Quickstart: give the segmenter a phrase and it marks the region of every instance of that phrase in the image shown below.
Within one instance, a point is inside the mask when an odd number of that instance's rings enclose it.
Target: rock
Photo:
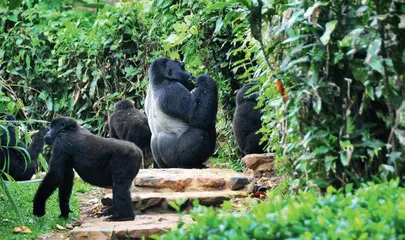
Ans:
[[[210,206],[216,206],[222,203],[227,200],[235,198],[246,197],[248,196],[248,192],[242,191],[232,191],[228,190],[224,191],[214,191],[192,192],[170,192],[166,193],[150,192],[136,192],[131,195],[135,210],[138,212],[153,208],[155,212],[163,212],[174,211],[170,206],[169,202],[175,202],[180,199],[185,199],[182,208],[191,208],[194,200],[198,200],[201,205]],[[102,200],[103,203],[109,203],[105,205],[112,205],[112,194],[110,193],[105,195],[105,196]]]
[[[206,168],[208,169],[182,169],[174,168],[172,169],[141,169],[135,179],[135,189],[142,189],[142,191],[167,192],[203,191],[230,190],[234,184],[230,184],[231,180],[235,178],[240,178],[237,189],[241,189],[253,180],[251,178],[241,173],[238,173],[232,170],[228,169]],[[244,186],[243,183],[247,183]]]
[[[273,169],[274,159],[274,154],[270,153],[265,153],[267,154],[249,154],[242,158],[242,160],[244,163],[247,169],[251,169],[255,172],[262,171],[270,171]]]
[[[231,178],[230,183],[230,189],[233,190],[239,190],[243,188],[251,182],[251,180],[250,178],[242,177],[233,177],[235,178]]]
[[[35,239],[38,240],[65,240],[65,238],[62,234],[54,233],[56,232],[52,232],[42,235],[39,236]]]
[[[88,222],[79,229],[75,229],[70,232],[70,240],[93,239],[140,239],[144,236],[148,236],[154,234],[161,234],[176,226],[179,222],[179,215],[175,214],[160,214],[156,215],[148,215],[136,216],[135,221],[113,222],[107,222],[100,220]],[[182,221],[187,224],[193,221],[189,215],[182,216]]]

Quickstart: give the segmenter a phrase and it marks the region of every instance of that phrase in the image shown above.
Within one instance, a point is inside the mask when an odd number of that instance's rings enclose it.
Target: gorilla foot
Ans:
[[[125,216],[113,215],[105,219],[105,221],[131,221],[135,219],[135,216]]]
[[[98,214],[101,216],[110,216],[116,214],[116,212],[113,206],[110,206],[105,208]]]

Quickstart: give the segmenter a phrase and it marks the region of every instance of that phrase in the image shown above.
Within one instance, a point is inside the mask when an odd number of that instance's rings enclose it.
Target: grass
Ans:
[[[3,192],[0,192],[0,239],[34,239],[38,236],[52,231],[55,229],[57,224],[64,226],[69,223],[74,222],[79,216],[79,208],[80,204],[76,196],[83,193],[88,192],[91,188],[91,186],[78,180],[75,180],[72,196],[70,201],[70,205],[73,212],[70,215],[68,219],[60,219],[59,216],[60,212],[57,199],[58,195],[57,191],[55,191],[46,204],[46,216],[39,218],[32,215],[32,201],[39,185],[39,183],[24,184],[12,183],[9,186],[12,195],[23,216],[25,225],[33,232],[30,234],[13,234],[13,229],[21,225],[15,213],[11,210],[11,206]]]

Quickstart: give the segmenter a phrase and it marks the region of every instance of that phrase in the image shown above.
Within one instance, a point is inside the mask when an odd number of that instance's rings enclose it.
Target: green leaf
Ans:
[[[395,134],[399,141],[401,145],[405,146],[405,130],[396,129],[394,132],[395,132]]]
[[[215,29],[214,34],[218,34],[220,31],[223,25],[223,21],[221,17],[219,17],[216,22],[216,26]]]
[[[83,67],[81,62],[79,59],[77,64],[76,71],[76,76],[80,81],[82,77],[82,67]]]
[[[26,69],[30,69],[31,67],[30,68],[31,62],[29,55],[27,53],[26,57],[25,61],[26,59]]]
[[[351,159],[354,148],[350,141],[340,141],[341,150],[340,157],[341,162],[343,166],[348,166]]]
[[[382,64],[382,61],[384,61],[381,56],[378,56],[374,58],[369,62],[370,67],[377,71],[382,75],[384,76],[385,75],[384,68]]]
[[[349,116],[347,116],[346,121],[346,133],[348,134],[352,133],[355,128],[353,119]]]
[[[97,84],[99,78],[97,76],[92,82],[90,86],[90,97],[94,97],[95,92]]]
[[[326,6],[330,3],[329,2],[325,2],[319,1],[317,2],[312,6],[307,9],[304,15],[305,19],[306,18],[312,17],[311,16],[313,12],[313,11],[321,6]]]
[[[327,45],[329,43],[331,34],[332,34],[335,29],[335,28],[337,24],[337,20],[333,20],[333,21],[328,22],[325,27],[325,31],[323,35],[320,39],[323,45]]]
[[[211,13],[213,11],[217,10],[221,10],[229,6],[235,5],[233,4],[237,1],[225,1],[223,2],[217,2],[214,4],[204,9],[206,10],[203,10],[207,13]]]
[[[397,161],[402,156],[402,152],[393,151],[392,153],[391,151],[389,158],[390,162],[392,162],[392,163]]]
[[[317,148],[314,150],[315,153],[319,155],[319,154],[323,154],[327,153],[330,149],[329,147],[325,146],[321,146]]]

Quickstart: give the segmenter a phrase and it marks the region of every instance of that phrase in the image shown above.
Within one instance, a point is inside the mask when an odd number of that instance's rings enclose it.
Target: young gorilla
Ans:
[[[245,84],[237,93],[236,100],[236,108],[232,124],[233,128],[233,132],[236,139],[237,144],[243,155],[254,153],[263,153],[263,146],[259,145],[260,140],[262,136],[255,133],[261,128],[261,120],[262,114],[260,110],[255,108],[257,104],[257,100],[258,94],[257,92],[246,94],[249,89],[257,84],[256,82]]]
[[[109,120],[109,133],[111,138],[119,139],[128,141],[132,142],[136,145],[143,151],[144,160],[142,168],[146,168],[154,162],[150,147],[151,133],[146,115],[137,109],[136,109],[132,101],[126,100],[121,100],[114,104],[114,110]]]
[[[14,180],[19,181],[30,180],[35,173],[37,169],[38,163],[38,155],[42,152],[44,144],[44,137],[49,129],[47,128],[41,128],[38,133],[34,135],[31,143],[28,150],[23,142],[17,140],[17,136],[15,130],[15,125],[11,123],[17,119],[11,115],[5,118],[8,125],[7,128],[7,133],[4,131],[0,137],[1,148],[0,155],[0,169],[10,175]],[[3,179],[7,179],[6,175],[2,175]],[[6,137],[8,132],[9,138]]]
[[[217,112],[218,96],[217,84],[207,75],[201,75],[196,80],[196,87],[190,92],[193,76],[185,70],[183,63],[165,58],[158,58],[152,62],[149,71],[150,80],[145,103],[145,108],[152,133],[151,147],[153,156],[159,167],[164,168],[204,168],[203,163],[210,157],[214,150],[216,141],[215,122]]]
[[[109,221],[122,221],[134,219],[134,213],[130,193],[131,184],[139,170],[142,157],[142,151],[132,143],[124,141],[97,136],[82,128],[78,124],[74,119],[66,117],[55,119],[51,123],[51,130],[45,135],[45,143],[52,146],[52,152],[49,171],[46,175],[38,189],[33,201],[33,213],[36,217],[45,215],[45,207],[46,201],[55,190],[59,187],[59,205],[61,212],[61,217],[67,217],[70,211],[69,200],[72,190],[74,174],[73,168],[84,181],[99,187],[112,188],[113,192],[113,207],[104,212],[107,215],[113,215],[106,219]]]

